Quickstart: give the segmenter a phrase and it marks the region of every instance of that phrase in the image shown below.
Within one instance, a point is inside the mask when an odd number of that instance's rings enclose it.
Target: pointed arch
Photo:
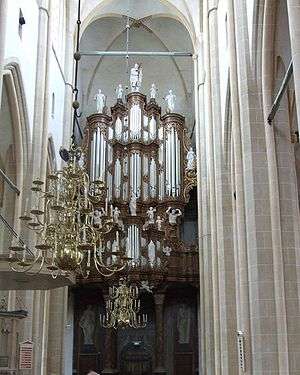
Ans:
[[[13,199],[9,200],[13,210],[10,216],[10,223],[17,228],[19,225],[19,220],[15,220],[20,216],[23,202],[22,197],[24,189],[28,186],[28,170],[30,137],[29,122],[25,97],[23,82],[18,62],[13,61],[6,64],[3,71],[3,91],[5,90],[7,105],[6,110],[11,121],[6,125],[12,128],[7,130],[12,134],[11,144],[9,147],[9,153],[7,153],[5,163],[6,172],[20,191],[20,195],[18,196],[14,193]],[[5,202],[5,191],[9,191],[5,189],[3,198]]]

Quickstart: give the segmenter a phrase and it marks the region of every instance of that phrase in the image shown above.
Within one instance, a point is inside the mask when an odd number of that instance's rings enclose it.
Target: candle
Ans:
[[[83,230],[83,243],[86,243],[86,228],[84,225]]]
[[[105,201],[105,214],[108,215],[108,198],[106,198]]]
[[[87,208],[88,202],[88,190],[86,186],[85,185],[84,192],[84,207]]]

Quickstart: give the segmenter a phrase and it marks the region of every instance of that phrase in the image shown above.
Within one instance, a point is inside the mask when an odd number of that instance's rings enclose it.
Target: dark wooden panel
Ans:
[[[99,372],[101,368],[100,363],[100,354],[98,353],[94,353],[96,354],[80,354],[79,365],[79,375],[83,375],[87,374],[90,370],[93,370]]]
[[[174,357],[174,375],[183,375],[181,374],[188,375],[194,375],[193,370],[194,366],[193,361],[193,353],[175,353]]]

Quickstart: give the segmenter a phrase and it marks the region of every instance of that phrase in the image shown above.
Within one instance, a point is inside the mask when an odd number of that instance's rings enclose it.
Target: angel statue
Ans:
[[[163,218],[162,218],[159,216],[157,216],[156,225],[157,223],[157,229],[160,231],[162,231],[164,221]]]
[[[148,219],[148,223],[150,224],[154,224],[155,222],[155,215],[156,209],[152,207],[150,207],[147,212]]]
[[[157,89],[155,84],[153,82],[150,89],[150,97],[151,99],[155,99],[156,97],[156,96],[158,89]]]
[[[130,76],[130,80],[131,92],[139,92],[139,90],[141,86],[143,74],[142,73],[142,69],[141,64],[138,64],[136,62],[133,68],[131,68]]]
[[[171,207],[170,206],[166,212],[166,213],[169,217],[169,223],[172,225],[176,225],[177,223],[177,218],[182,215],[182,212],[179,208],[175,209]]]
[[[192,147],[190,147],[189,152],[188,150],[186,158],[187,160],[187,165],[186,170],[194,170],[196,167],[196,155]]]
[[[173,113],[175,108],[175,105],[176,95],[174,95],[172,90],[169,90],[169,92],[167,96],[166,95],[165,100],[167,103],[167,113]]]
[[[136,194],[132,192],[131,198],[129,203],[129,207],[131,216],[136,216],[137,214],[136,215],[137,207],[137,196]]]
[[[99,89],[97,94],[95,95],[94,99],[96,102],[97,113],[103,113],[105,107],[106,101],[106,96],[102,93],[101,89]]]
[[[119,84],[117,88],[116,89],[116,95],[118,100],[122,100],[123,96],[123,89],[122,84]]]

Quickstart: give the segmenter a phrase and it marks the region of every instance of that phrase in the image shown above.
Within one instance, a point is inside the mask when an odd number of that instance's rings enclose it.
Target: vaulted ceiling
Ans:
[[[129,34],[129,51],[180,51],[193,52],[193,44],[189,33],[186,28],[175,16],[171,18],[169,6],[159,1],[143,0],[142,4],[137,0],[122,1],[122,7],[119,1],[108,2],[102,9],[102,16],[96,12],[94,17],[90,16],[91,20],[95,19],[85,28],[81,38],[81,51],[104,51],[126,51],[126,18],[129,14],[131,27]],[[162,107],[164,112],[166,106],[163,99],[169,89],[173,89],[177,97],[175,110],[186,116],[188,126],[192,128],[194,121],[193,74],[193,63],[191,57],[129,57],[129,69],[136,61],[143,65],[143,77],[142,92],[148,96],[151,84],[154,82],[158,88],[158,102]],[[80,85],[82,96],[81,100],[84,115],[89,115],[95,111],[94,95],[100,87],[107,97],[108,108],[115,103],[115,89],[120,82],[125,87],[129,85],[129,75],[124,57],[98,57],[84,56],[80,63]]]

